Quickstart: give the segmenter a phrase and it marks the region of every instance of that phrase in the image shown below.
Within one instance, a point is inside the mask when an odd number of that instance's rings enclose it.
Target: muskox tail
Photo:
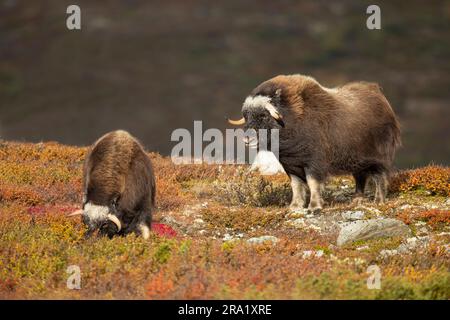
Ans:
[[[386,108],[387,116],[384,131],[382,136],[383,138],[383,147],[382,154],[385,155],[385,159],[388,160],[390,165],[391,165],[394,159],[395,153],[398,148],[402,145],[401,138],[401,127],[399,122],[392,107],[385,96],[382,93],[382,89],[378,85],[378,89],[381,94],[384,104]]]
[[[385,136],[382,153],[384,154],[390,165],[392,165],[395,155],[397,149],[402,145],[401,140],[401,131],[399,122],[395,119],[396,120],[389,124],[385,130]]]

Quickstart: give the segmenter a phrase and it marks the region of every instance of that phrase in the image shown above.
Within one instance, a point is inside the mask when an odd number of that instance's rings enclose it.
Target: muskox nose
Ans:
[[[117,226],[114,222],[108,220],[101,225],[99,229],[101,235],[107,235],[110,239],[119,232],[119,230]]]

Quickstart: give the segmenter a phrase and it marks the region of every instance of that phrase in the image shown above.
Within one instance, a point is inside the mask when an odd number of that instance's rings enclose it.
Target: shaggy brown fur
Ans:
[[[119,234],[126,234],[133,231],[141,233],[149,231],[151,223],[151,214],[155,200],[155,180],[151,162],[138,141],[127,132],[119,130],[107,134],[100,138],[92,147],[88,153],[85,162],[83,172],[83,187],[84,193],[83,210],[88,203],[109,208],[109,212],[117,216],[123,227]],[[91,233],[95,228],[104,228],[104,221],[90,221],[88,212],[84,217]],[[106,233],[111,236],[114,232],[114,225],[110,225],[106,229]],[[147,227],[147,231],[141,229]]]
[[[246,128],[280,128],[280,142],[279,159],[288,175],[298,177],[309,185],[321,184],[329,174],[351,173],[355,176],[357,196],[362,194],[368,177],[373,177],[377,185],[376,201],[384,201],[387,186],[386,181],[396,150],[400,144],[400,127],[393,110],[377,84],[364,82],[356,82],[332,89],[324,88],[313,78],[300,75],[281,75],[264,82],[252,91],[251,97],[265,96],[270,98],[270,103],[277,109],[284,123],[280,126],[276,121],[271,120],[261,121],[261,113],[269,114],[263,107],[257,108],[244,106],[243,111],[246,122]],[[311,196],[310,209],[321,208],[320,196]]]

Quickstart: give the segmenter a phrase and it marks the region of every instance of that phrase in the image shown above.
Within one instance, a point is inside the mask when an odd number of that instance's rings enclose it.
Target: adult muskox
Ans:
[[[155,180],[151,162],[138,141],[127,132],[119,130],[106,134],[96,141],[87,154],[83,170],[83,198],[82,209],[75,212],[70,215],[82,215],[83,221],[89,228],[85,236],[89,236],[98,228],[100,233],[111,237],[116,234],[124,235],[133,232],[140,234],[145,238],[149,238],[151,223],[151,215],[155,200]]]
[[[280,75],[257,86],[246,99],[242,108],[243,118],[237,121],[229,120],[233,125],[245,124],[245,129],[279,129],[279,160],[287,174],[290,176],[293,195],[291,207],[295,209],[304,207],[306,200],[305,183],[309,187],[311,195],[308,208],[313,211],[320,210],[323,204],[320,192],[324,181],[328,175],[351,173],[354,177],[356,184],[356,197],[362,197],[367,179],[372,176],[376,184],[375,201],[381,202],[385,201],[388,174],[391,168],[395,152],[400,143],[400,133],[399,124],[389,103],[377,84],[364,82],[349,83],[343,86],[331,89],[323,87],[313,78],[301,75]]]

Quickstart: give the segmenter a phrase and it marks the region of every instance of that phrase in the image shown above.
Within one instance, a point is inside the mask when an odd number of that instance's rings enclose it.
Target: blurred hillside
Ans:
[[[38,1],[0,0],[0,138],[33,141],[56,140],[65,144],[88,145],[106,131],[119,128],[127,129],[142,140],[149,150],[169,154],[174,143],[170,143],[170,133],[177,128],[193,129],[193,120],[204,120],[204,128],[226,128],[224,116],[239,117],[242,101],[251,89],[264,80],[278,74],[302,73],[312,75],[327,87],[354,80],[376,81],[380,83],[403,123],[403,146],[397,158],[398,167],[413,167],[431,162],[450,164],[449,124],[450,119],[450,1],[394,1],[378,1],[382,12],[382,31],[371,31],[366,28],[366,11],[369,1],[255,1],[228,0],[220,3],[208,1],[146,1],[142,0],[88,1],[42,0]],[[65,22],[67,5],[78,3],[82,11],[82,31],[67,31]]]

